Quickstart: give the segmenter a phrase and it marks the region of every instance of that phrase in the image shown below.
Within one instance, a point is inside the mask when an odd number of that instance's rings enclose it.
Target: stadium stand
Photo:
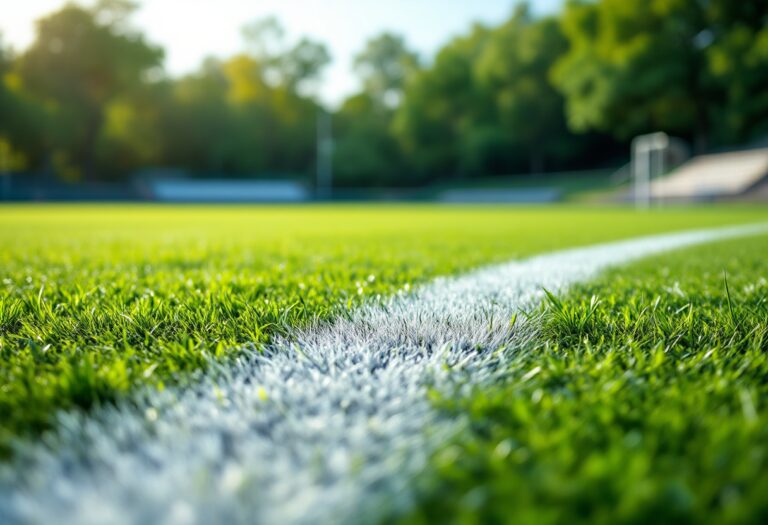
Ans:
[[[651,193],[654,200],[664,202],[730,200],[756,198],[760,195],[768,195],[765,187],[768,180],[768,148],[755,149],[697,156],[685,163],[668,175],[653,180],[651,184]]]

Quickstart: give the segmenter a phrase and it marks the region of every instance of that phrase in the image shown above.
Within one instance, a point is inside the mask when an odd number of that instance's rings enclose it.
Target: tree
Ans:
[[[281,55],[285,49],[285,30],[276,17],[265,17],[253,21],[243,26],[241,33],[246,45],[246,49],[249,54],[266,63]]]
[[[717,128],[716,138],[723,143],[739,143],[768,134],[768,38],[768,2],[762,1],[747,2],[720,2],[718,14],[710,17],[719,21],[716,33],[720,33],[719,38],[713,38],[706,52],[707,69],[715,83],[723,90],[723,103],[714,109]],[[710,38],[709,33],[705,33],[706,38]]]
[[[7,50],[0,38],[0,139],[9,140],[8,137],[12,132],[14,127],[12,123],[15,119],[15,100],[5,76],[9,73],[11,66],[11,58],[9,50]]]
[[[231,140],[232,122],[227,98],[230,92],[228,80],[221,62],[215,59],[206,59],[198,70],[175,81],[172,86],[172,105],[163,121],[163,128],[166,139],[166,162],[173,166],[183,167],[195,171],[221,172],[226,169],[228,144]]]
[[[313,88],[312,83],[317,81],[325,68],[331,61],[331,56],[324,44],[305,37],[300,39],[297,43],[280,57],[278,62],[280,78],[285,86],[296,92],[309,91]]]
[[[406,87],[401,105],[397,110],[393,127],[396,136],[413,170],[416,180],[423,181],[442,176],[454,176],[470,173],[479,168],[467,161],[479,157],[471,150],[486,149],[489,155],[480,155],[485,159],[500,148],[500,139],[493,129],[490,133],[484,123],[492,122],[494,112],[492,100],[475,79],[474,66],[484,49],[492,30],[476,24],[469,35],[454,39],[439,51],[432,66],[416,73]]]
[[[111,101],[141,85],[149,72],[160,67],[163,51],[147,43],[141,35],[130,30],[124,21],[131,4],[125,2],[100,2],[92,11],[70,4],[37,22],[37,38],[30,48],[19,58],[18,69],[25,89],[52,108],[52,122],[46,134],[49,147],[57,151],[56,159],[71,171],[75,166],[85,178],[93,178],[97,142],[104,123],[104,111]]]
[[[553,17],[537,19],[532,16],[526,4],[521,4],[509,20],[493,31],[478,61],[476,73],[480,82],[493,98],[499,123],[510,146],[522,152],[527,152],[531,172],[538,173],[544,170],[546,157],[563,159],[573,148],[578,140],[567,130],[564,114],[564,99],[551,85],[549,76],[552,66],[567,49],[567,43],[559,28],[557,19]]]
[[[368,41],[364,50],[356,56],[354,69],[359,76],[363,87],[361,92],[347,98],[336,113],[334,120],[335,147],[334,151],[335,179],[339,185],[358,187],[369,186],[395,186],[409,183],[402,152],[391,129],[396,105],[408,80],[418,69],[418,56],[408,49],[402,37],[384,33]]]
[[[408,49],[404,40],[401,36],[388,33],[383,33],[367,42],[365,49],[354,58],[354,68],[362,80],[364,92],[380,105],[392,107],[396,106],[399,101],[407,81],[420,67],[418,55]]]
[[[305,174],[314,162],[315,146],[314,134],[317,105],[311,98],[304,97],[286,85],[272,85],[266,80],[264,64],[251,55],[241,54],[225,60],[208,59],[198,71],[172,83],[171,109],[165,112],[157,129],[162,129],[167,144],[165,156],[167,163],[197,172],[240,177],[269,173],[271,177],[280,173]]]
[[[170,145],[182,138],[179,134],[187,131],[183,129],[172,129],[168,127],[170,113],[177,109],[173,99],[173,82],[165,81],[149,83],[111,99],[104,111],[104,122],[96,147],[96,164],[108,168],[109,177],[118,179],[138,169],[149,166],[161,166],[169,164]]]
[[[5,47],[0,38],[0,142],[13,161],[13,169],[27,168],[44,151],[45,145],[41,138],[46,124],[48,115],[44,107],[31,98],[23,90],[19,76],[14,70],[15,58],[11,50]]]
[[[337,112],[334,121],[335,146],[334,151],[335,180],[338,185],[352,187],[376,186],[374,187],[397,186],[407,182],[401,151],[391,132],[392,111],[381,105],[370,93],[364,92],[348,98]]]
[[[746,99],[763,91],[758,86],[764,79],[768,64],[764,41],[767,6],[765,0],[753,2],[669,0],[601,0],[594,3],[571,2],[562,16],[563,28],[571,48],[556,67],[553,80],[566,97],[568,119],[572,128],[581,131],[591,129],[604,130],[622,138],[654,130],[662,130],[694,138],[698,151],[706,148],[713,133],[721,124],[724,113],[736,118],[735,127],[749,127],[749,123],[735,116],[741,111],[759,115],[768,105],[763,97],[758,108],[738,108]],[[752,58],[745,62],[740,54],[745,52]]]
[[[285,38],[285,30],[276,18],[268,17],[253,21],[243,27],[242,32],[248,54],[260,63],[265,79],[274,86],[281,85],[296,92],[311,90],[313,82],[317,81],[325,67],[331,62],[331,55],[323,43],[304,37],[292,45],[287,44]]]

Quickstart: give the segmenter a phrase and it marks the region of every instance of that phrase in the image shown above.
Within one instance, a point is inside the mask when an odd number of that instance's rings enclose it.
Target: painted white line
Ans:
[[[526,343],[525,331],[509,322],[516,312],[540,302],[543,287],[558,293],[573,283],[589,279],[607,267],[675,248],[768,231],[765,224],[655,236],[559,252],[477,270],[461,277],[440,279],[408,295],[359,309],[348,318],[298,332],[233,366],[220,366],[190,387],[157,393],[146,390],[129,404],[102,409],[87,417],[63,413],[56,439],[20,450],[14,463],[0,474],[0,523],[148,524],[227,523],[300,523],[375,522],[386,509],[407,509],[412,502],[411,482],[424,469],[431,453],[460,428],[460,422],[446,419],[432,409],[427,395],[430,388],[444,389],[461,380],[477,386],[491,382],[505,353],[494,351],[505,346],[510,352]]]

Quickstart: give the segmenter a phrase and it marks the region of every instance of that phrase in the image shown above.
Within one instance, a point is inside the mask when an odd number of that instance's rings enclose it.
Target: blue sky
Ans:
[[[321,87],[322,99],[334,104],[356,90],[358,83],[352,71],[352,57],[361,49],[368,38],[386,30],[402,34],[410,45],[428,60],[440,46],[453,36],[465,32],[472,22],[499,23],[511,12],[516,0],[143,0],[134,21],[152,41],[166,48],[166,69],[175,75],[194,70],[206,55],[228,56],[242,49],[240,27],[248,21],[270,15],[276,16],[286,28],[289,38],[308,35],[325,42],[335,60],[327,71]],[[3,40],[19,50],[28,45],[34,35],[34,20],[66,3],[62,0],[0,0],[4,6],[0,24]],[[561,0],[535,0],[530,3],[538,14],[553,12],[561,4]]]

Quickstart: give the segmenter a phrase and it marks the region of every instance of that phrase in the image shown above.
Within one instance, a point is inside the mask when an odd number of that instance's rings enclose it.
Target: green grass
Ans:
[[[576,288],[567,297],[551,298],[541,311],[542,334],[535,346],[515,356],[505,382],[490,389],[436,401],[450,415],[470,415],[466,434],[433,457],[435,475],[425,480],[419,509],[402,520],[407,523],[685,523],[768,523],[768,268],[768,237],[725,242],[670,254],[610,272],[596,282]]]
[[[8,206],[0,208],[0,457],[9,454],[9,442],[18,437],[34,437],[50,427],[52,415],[59,409],[84,408],[113,400],[141,384],[161,388],[206,365],[211,357],[222,359],[237,353],[245,343],[261,344],[290,327],[328,318],[376,296],[397,293],[436,275],[459,272],[477,265],[561,247],[668,230],[761,220],[768,216],[764,211],[734,208],[666,211],[639,215],[631,211],[560,208],[492,208],[409,206],[367,207],[294,207]]]

